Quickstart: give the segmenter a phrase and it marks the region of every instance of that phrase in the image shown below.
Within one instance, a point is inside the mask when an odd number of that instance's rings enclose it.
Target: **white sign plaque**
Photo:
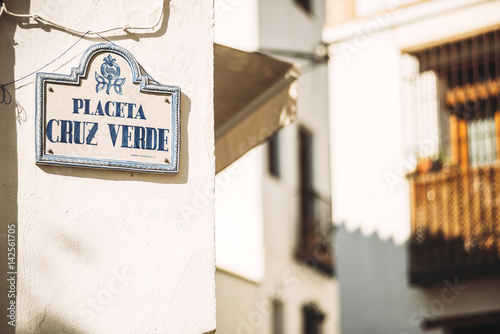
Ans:
[[[179,87],[158,84],[150,76],[143,72],[132,54],[123,48],[113,44],[102,43],[90,47],[82,57],[79,67],[73,68],[70,75],[43,73],[37,73],[36,97],[37,125],[36,152],[36,163],[41,164],[51,164],[98,168],[106,168],[148,172],[177,173],[179,161],[179,109],[181,92]]]

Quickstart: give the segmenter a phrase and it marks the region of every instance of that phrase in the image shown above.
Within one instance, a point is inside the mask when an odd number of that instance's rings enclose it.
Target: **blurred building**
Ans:
[[[324,24],[324,1],[264,0],[243,1],[216,0],[216,44],[215,50],[216,140],[217,174],[216,178],[217,312],[217,332],[222,334],[239,333],[308,333],[339,333],[337,281],[334,277],[331,212],[327,67],[325,54],[321,48],[321,34]],[[249,105],[263,113],[260,117],[249,116],[246,125],[259,124],[259,131],[246,134],[243,126],[226,141],[224,129],[218,131],[218,124],[228,120],[219,113],[221,109],[238,110],[237,102],[232,108],[224,104],[230,100],[217,101],[218,91],[224,90],[235,96],[241,88],[246,92],[257,87],[263,89]],[[273,136],[276,120],[268,119],[269,114],[289,119],[279,125],[289,125]],[[264,142],[230,165],[223,156],[239,157],[246,148]],[[225,67],[231,69],[232,85],[223,86],[222,73]],[[292,75],[295,79],[300,71],[299,81],[288,80]],[[239,80],[234,77],[239,71],[243,74]],[[247,88],[251,80],[255,84]]]
[[[328,24],[323,33],[323,41],[329,45],[330,120],[332,165],[333,220],[338,225],[336,237],[336,266],[340,289],[342,333],[467,333],[500,333],[500,128],[500,1],[461,0],[419,1],[328,0]]]
[[[216,325],[214,211],[215,201],[212,196],[203,198],[203,206],[193,202],[199,192],[213,193],[215,176],[214,129],[213,1],[187,0],[151,1],[119,0],[95,1],[47,0],[1,0],[0,6],[0,251],[0,334],[39,333],[121,333],[214,333]],[[179,105],[181,112],[178,116],[179,146],[171,148],[171,162],[178,151],[179,170],[174,174],[141,173],[136,155],[153,159],[153,149],[147,154],[136,146],[138,154],[122,153],[126,163],[105,145],[111,138],[101,122],[98,115],[87,113],[85,122],[71,118],[73,99],[85,98],[87,103],[118,106],[117,116],[122,116],[119,105],[139,106],[155,124],[168,112],[169,107],[152,107],[150,99],[159,98],[172,106],[173,115],[178,98],[155,96],[156,79],[164,85],[175,85],[182,89]],[[46,124],[59,118],[68,125],[63,146],[43,149],[53,155],[60,165],[39,165],[39,150],[46,137]],[[108,92],[97,90],[98,72],[92,70],[99,67],[122,82]],[[90,159],[94,161],[96,169],[70,167]],[[169,123],[164,130],[173,133],[166,138],[171,142],[177,129]],[[57,94],[56,103],[49,103],[45,91]],[[77,140],[80,134],[96,140]],[[78,125],[93,124],[93,131]],[[127,167],[127,171],[112,167]]]

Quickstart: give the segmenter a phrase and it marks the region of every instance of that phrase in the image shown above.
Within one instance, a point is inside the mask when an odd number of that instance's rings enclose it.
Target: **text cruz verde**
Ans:
[[[121,148],[128,148],[163,151],[168,151],[168,143],[169,129],[107,123],[111,140],[114,148],[116,146],[117,138],[121,132]],[[61,143],[93,145],[99,145],[95,138],[96,134],[99,129],[99,123],[95,122],[88,122],[65,120],[52,119],[47,122],[46,133],[47,139],[53,143]],[[91,99],[85,99],[73,98],[73,114],[80,114],[98,116],[103,116],[144,120],[146,119],[142,105],[137,106],[137,104],[133,103],[110,101],[103,103],[99,101],[96,107],[91,109]]]

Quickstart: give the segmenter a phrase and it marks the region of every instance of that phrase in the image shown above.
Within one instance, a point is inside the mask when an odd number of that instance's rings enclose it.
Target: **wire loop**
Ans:
[[[4,85],[0,84],[0,104],[4,103],[4,104],[8,105],[12,102],[12,98],[10,93],[6,88]]]
[[[158,18],[155,23],[151,26],[147,27],[132,27],[128,25],[112,28],[107,29],[99,31],[90,31],[85,32],[76,30],[71,28],[65,27],[35,14],[17,14],[9,11],[3,2],[0,9],[0,17],[4,12],[9,16],[17,18],[30,18],[36,21],[44,24],[49,25],[64,31],[81,36],[86,35],[97,35],[121,30],[122,31],[127,32],[130,30],[151,30],[155,28],[160,24],[163,17],[165,6],[165,0],[161,0],[162,2],[162,7]]]

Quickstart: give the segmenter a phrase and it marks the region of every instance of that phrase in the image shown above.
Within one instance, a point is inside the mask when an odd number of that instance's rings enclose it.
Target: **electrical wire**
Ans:
[[[8,11],[4,1],[0,0],[1,7],[0,8],[0,18],[4,12],[5,14],[15,18],[25,18],[32,19],[40,23],[54,27],[72,34],[81,36],[76,42],[60,55],[56,58],[39,69],[18,79],[6,84],[0,84],[0,104],[9,104],[13,101],[10,93],[6,87],[24,79],[42,70],[60,58],[76,45],[80,41],[87,36],[95,35],[113,44],[115,44],[100,34],[105,34],[113,31],[120,30],[127,32],[130,30],[151,30],[157,27],[161,22],[165,7],[165,0],[162,0],[162,7],[158,18],[155,24],[149,27],[133,27],[126,25],[119,27],[111,28],[98,31],[88,31],[84,32],[69,28],[63,26],[41,17],[35,14],[19,14]],[[152,78],[141,66],[141,68],[153,82],[158,82]]]
[[[102,30],[98,31],[89,31],[85,32],[76,30],[71,28],[65,27],[35,14],[17,14],[9,11],[3,2],[0,11],[0,17],[4,13],[12,17],[17,18],[26,18],[35,20],[37,22],[57,28],[63,31],[82,36],[87,35],[98,35],[108,33],[119,30],[126,32],[133,30],[151,30],[157,27],[160,23],[163,17],[164,10],[165,4],[165,0],[162,0],[162,8],[159,16],[157,20],[154,25],[147,27],[137,27],[126,25],[120,27],[116,27]]]

